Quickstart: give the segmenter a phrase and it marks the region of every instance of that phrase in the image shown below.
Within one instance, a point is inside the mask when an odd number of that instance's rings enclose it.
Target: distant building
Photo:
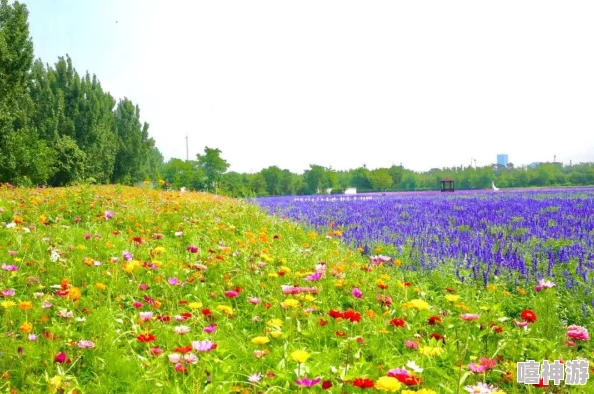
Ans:
[[[507,154],[498,154],[497,157],[497,165],[500,166],[507,167],[508,163],[509,163],[508,156]]]

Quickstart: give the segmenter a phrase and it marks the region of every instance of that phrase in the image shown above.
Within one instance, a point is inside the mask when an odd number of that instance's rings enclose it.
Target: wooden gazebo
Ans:
[[[445,178],[440,181],[441,183],[441,192],[454,192],[454,180],[450,178]]]

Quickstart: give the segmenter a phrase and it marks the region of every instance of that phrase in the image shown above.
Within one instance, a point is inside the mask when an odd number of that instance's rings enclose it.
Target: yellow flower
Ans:
[[[200,302],[192,302],[188,304],[189,308],[194,310],[202,308],[203,304]]]
[[[165,252],[165,248],[161,246],[157,246],[159,247],[155,247],[152,251],[152,254],[157,255],[157,254],[161,254]]]
[[[395,392],[399,390],[402,386],[400,382],[395,378],[394,377],[382,376],[377,380],[375,384],[375,388],[381,391]]]
[[[341,288],[345,286],[346,285],[346,281],[343,279],[338,279],[335,284],[336,289],[337,288]]]
[[[276,278],[280,276],[275,272],[270,272],[272,273],[268,273],[268,277],[271,278]]]
[[[233,315],[233,310],[230,306],[222,305],[218,305],[216,309],[230,316]]]
[[[22,301],[24,302],[20,302],[18,307],[23,311],[28,310],[32,308],[32,302],[30,301]]]
[[[403,304],[404,309],[405,308],[413,308],[419,310],[428,310],[430,307],[428,303],[422,300],[418,299],[415,299],[411,301]]]
[[[301,350],[297,350],[291,353],[291,355],[292,359],[297,362],[300,363],[304,363],[309,357],[310,359],[310,354],[305,351]]]
[[[308,235],[308,236],[310,239],[314,239],[319,235],[315,232],[310,232]]]
[[[441,355],[444,351],[444,349],[440,347],[421,346],[423,347],[419,347],[419,352],[420,354],[430,356],[430,357],[435,356]]]
[[[291,273],[291,269],[289,267],[283,266],[280,268],[280,272],[283,272],[285,274],[289,274]]]
[[[49,382],[50,387],[49,388],[50,393],[54,393],[58,391],[57,390],[61,388],[62,384],[62,377],[58,375],[57,375],[53,377],[52,377]]]
[[[258,345],[262,345],[267,343],[270,341],[269,338],[263,336],[259,336],[254,338],[250,341],[254,344]]]
[[[272,337],[276,339],[277,338],[279,338],[282,334],[282,332],[280,331],[272,331],[271,334]]]
[[[281,305],[285,308],[287,308],[296,307],[300,305],[299,301],[295,299],[288,299],[281,303]]]
[[[445,296],[446,300],[450,301],[451,302],[457,302],[460,298],[460,296],[458,295],[453,295],[449,294]]]
[[[269,320],[267,323],[268,325],[278,327],[282,327],[283,323],[283,321],[281,319],[276,318]]]
[[[20,331],[26,334],[31,332],[33,327],[33,325],[29,322],[24,322],[20,327]]]
[[[97,282],[99,283],[95,283],[97,284],[95,285],[98,290],[105,290],[107,289],[107,285],[103,283]]]

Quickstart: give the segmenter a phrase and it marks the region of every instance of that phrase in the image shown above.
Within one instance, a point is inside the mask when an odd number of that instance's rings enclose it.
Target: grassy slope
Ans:
[[[572,358],[593,353],[589,343],[582,349],[562,347],[564,331],[551,313],[547,325],[539,320],[527,334],[513,326],[510,320],[500,323],[505,332],[496,335],[457,318],[464,311],[480,313],[483,325],[505,316],[519,319],[518,312],[526,306],[543,315],[549,307],[533,294],[506,294],[496,287],[489,290],[465,288],[440,277],[403,275],[398,268],[378,267],[364,272],[368,259],[340,244],[337,233],[328,239],[287,221],[269,217],[257,208],[245,203],[198,193],[169,193],[122,187],[84,187],[40,190],[0,190],[0,222],[17,222],[15,229],[0,228],[0,262],[19,266],[16,272],[0,271],[1,289],[16,289],[14,297],[4,297],[0,312],[5,336],[0,337],[2,389],[14,387],[23,392],[44,392],[58,388],[90,393],[141,392],[187,392],[198,388],[212,392],[248,389],[247,376],[257,372],[274,372],[276,377],[263,377],[260,390],[294,392],[296,363],[289,357],[292,351],[303,348],[313,355],[306,363],[311,378],[320,375],[338,385],[342,377],[382,377],[389,368],[401,367],[410,359],[424,367],[425,387],[441,392],[456,392],[457,379],[467,373],[455,365],[459,359],[468,364],[471,356],[486,357],[503,356],[504,360]],[[166,357],[177,347],[210,337],[218,346],[215,351],[197,354],[201,360],[184,374],[177,373]],[[439,346],[427,337],[435,331],[446,336],[445,353],[439,357],[424,356],[403,346],[403,342],[419,333],[421,346]],[[360,324],[333,320],[327,315],[330,309],[344,310],[352,307],[363,315]],[[316,297],[282,295],[281,285],[317,286],[319,293]],[[302,279],[321,261],[326,262],[329,274],[319,282],[307,282]],[[406,310],[401,304],[414,298],[424,298],[433,308],[429,311]],[[171,322],[140,322],[139,311],[171,316]],[[426,318],[447,310],[443,325],[427,326]],[[461,296],[460,302],[445,301],[445,286],[457,289]],[[62,284],[64,289],[80,288],[80,299],[72,289],[69,296],[58,297],[53,286]],[[135,263],[115,262],[112,257],[121,257],[124,249],[133,253]],[[21,328],[28,321],[39,338],[30,342]],[[154,343],[140,343],[135,337],[148,331],[157,337]],[[376,299],[378,293],[391,296],[393,307],[382,307]],[[72,360],[72,364],[56,364],[53,359],[61,350]],[[79,349],[74,345],[81,339],[94,341],[95,349]],[[388,324],[395,317],[407,319],[406,328],[395,328]],[[492,372],[487,379],[502,387],[502,372]],[[241,286],[239,298],[227,299],[223,292]],[[264,345],[251,344],[252,337],[267,336],[271,342]],[[174,316],[190,311],[192,318],[182,323],[175,322]],[[188,325],[192,331],[182,336],[172,330],[179,325]],[[354,299],[350,292],[355,285],[365,293],[362,299]],[[149,349],[158,345],[165,352],[160,356],[150,356]],[[201,329],[216,322],[218,331],[209,335]],[[60,308],[73,312],[74,318],[58,317]],[[248,297],[260,297],[264,303],[256,306],[247,302]],[[502,362],[498,370],[514,370],[513,363]],[[252,351],[266,349],[268,354],[258,360]],[[189,244],[201,248],[196,255],[185,250]],[[295,299],[299,306],[280,305],[288,298]],[[169,277],[185,282],[184,286],[170,285]],[[155,306],[142,301],[145,295],[157,300]],[[52,249],[61,255],[59,261],[51,261]],[[205,318],[201,311],[209,308],[214,318]],[[219,306],[232,307],[233,315],[226,314]],[[194,267],[195,263],[209,267],[205,273]],[[104,212],[110,210],[116,215],[105,221]],[[142,263],[154,264],[159,269],[143,268]],[[377,287],[380,280],[390,287],[384,290]],[[483,377],[468,376],[466,384]],[[280,318],[281,328],[269,322]],[[52,308],[41,308],[44,301],[51,303]],[[320,319],[327,319],[329,324],[320,327]],[[165,235],[161,240],[152,238],[157,233]],[[336,337],[336,331],[344,332],[347,337]],[[141,283],[149,285],[147,290],[138,289]],[[409,288],[401,284],[406,281],[413,282]],[[366,344],[355,341],[360,335]],[[267,265],[255,270],[259,262]],[[144,304],[136,309],[134,301]]]

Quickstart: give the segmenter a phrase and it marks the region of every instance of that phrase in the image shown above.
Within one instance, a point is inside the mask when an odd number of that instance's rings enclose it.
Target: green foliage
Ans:
[[[197,154],[197,166],[203,171],[206,185],[208,190],[216,189],[218,184],[222,178],[223,172],[224,174],[229,167],[229,163],[221,157],[221,149],[205,147],[204,154]]]
[[[163,160],[153,141],[148,135],[148,125],[140,123],[138,107],[126,99],[122,100],[114,112],[117,103],[112,96],[103,90],[97,77],[88,73],[83,77],[79,76],[70,57],[60,57],[54,67],[46,66],[39,60],[34,63],[33,45],[29,35],[26,6],[18,2],[10,3],[6,0],[0,0],[0,120],[0,181],[10,181],[23,185],[49,184],[55,186],[65,185],[90,176],[100,183],[113,182],[131,183],[146,179],[158,179]],[[31,157],[35,151],[38,157]]]

